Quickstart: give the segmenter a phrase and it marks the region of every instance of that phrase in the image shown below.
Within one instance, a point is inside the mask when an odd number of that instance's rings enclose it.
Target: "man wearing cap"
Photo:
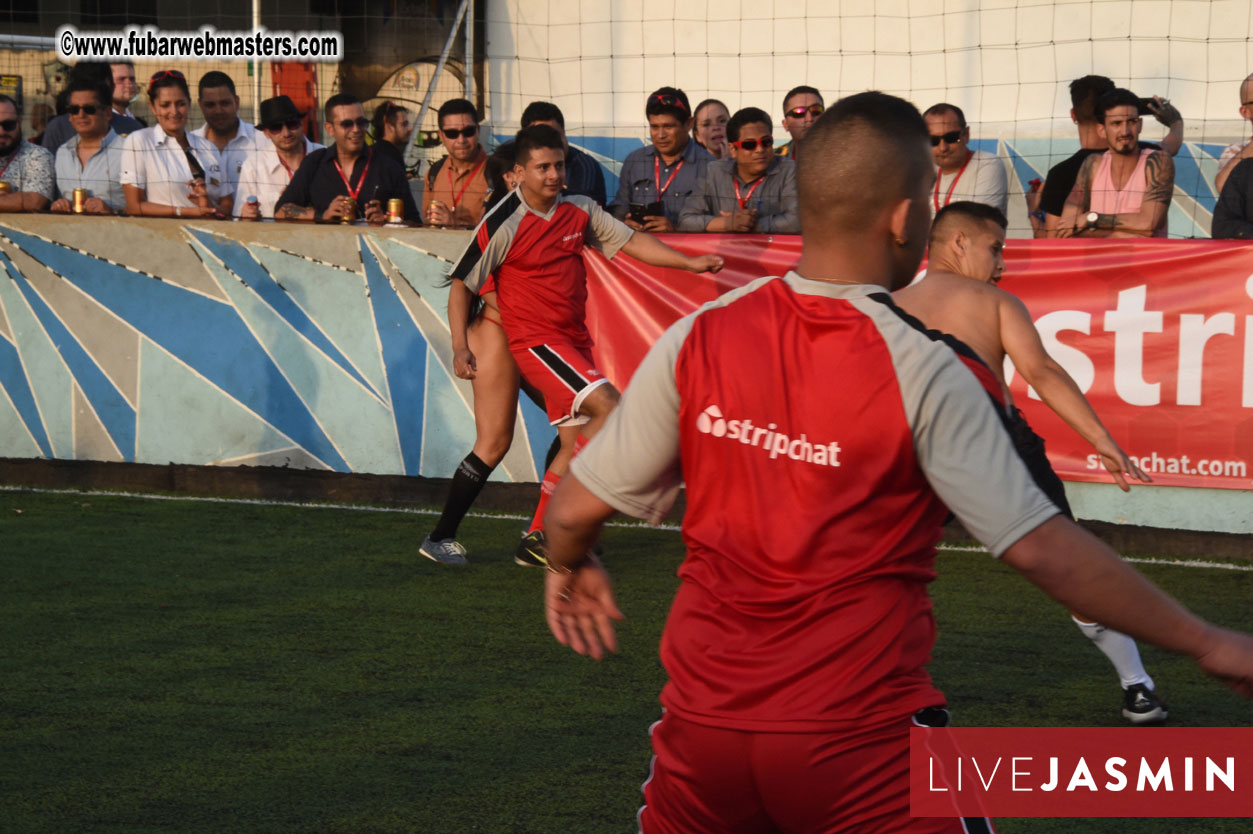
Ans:
[[[683,91],[672,87],[662,87],[650,95],[646,104],[646,114],[652,144],[631,152],[622,165],[617,195],[609,207],[611,213],[632,228],[652,233],[676,231],[684,203],[705,175],[706,164],[715,158],[689,137],[694,121],[688,98]]]
[[[307,139],[303,131],[303,116],[286,94],[263,101],[260,106],[260,125],[271,146],[262,146],[248,154],[240,170],[233,210],[235,216],[246,220],[273,219],[275,203],[308,153],[324,147]]]

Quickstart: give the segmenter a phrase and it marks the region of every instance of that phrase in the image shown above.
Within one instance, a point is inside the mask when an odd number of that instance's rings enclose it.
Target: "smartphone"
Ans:
[[[642,204],[632,203],[629,207],[629,217],[636,222],[641,224],[645,223],[646,217],[653,216],[664,216],[664,209],[663,205],[659,200],[648,204]]]
[[[1141,115],[1151,115],[1153,112],[1150,105],[1155,103],[1153,98],[1139,98],[1138,113]]]

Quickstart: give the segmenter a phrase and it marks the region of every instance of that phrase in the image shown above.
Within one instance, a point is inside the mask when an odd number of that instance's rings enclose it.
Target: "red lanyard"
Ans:
[[[348,192],[349,196],[356,201],[366,179],[372,155],[367,151],[366,163],[355,191],[351,186],[339,162],[338,157],[334,161],[335,167]]]
[[[279,158],[281,164],[288,174],[289,182],[294,175],[294,170],[288,165],[281,155]],[[343,174],[341,168],[340,173],[342,179]],[[360,191],[360,183],[357,190]],[[338,166],[338,160],[336,160],[337,168]],[[364,181],[364,172],[362,178]],[[367,171],[368,169],[368,161],[367,163]],[[347,185],[346,180],[345,183]]]
[[[973,157],[973,151],[968,150],[967,157],[963,165],[954,178],[948,190],[944,201],[944,205],[948,205],[950,201],[957,184]],[[937,212],[941,207],[939,200],[940,180],[943,172],[938,172],[933,201],[935,209]]]
[[[760,177],[753,182],[745,196],[741,197],[741,192],[739,180],[733,175],[733,181],[736,198],[741,210],[745,209],[748,201],[752,196],[755,191],[761,184],[765,178],[764,176]]]
[[[474,168],[468,176],[460,191],[455,194],[452,198],[452,204],[454,211],[474,178],[483,167],[486,161],[486,155]],[[454,187],[452,164],[447,165],[449,186],[450,194],[452,194]]]
[[[657,193],[656,199],[661,202],[664,191],[670,187],[678,173],[685,163],[685,160],[680,160],[663,186],[660,181],[660,171],[661,167],[659,154],[654,156],[654,165],[655,185]]]

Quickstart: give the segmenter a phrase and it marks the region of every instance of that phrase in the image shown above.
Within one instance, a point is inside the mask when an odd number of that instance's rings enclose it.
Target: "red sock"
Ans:
[[[554,474],[551,470],[547,470],[541,485],[541,494],[530,527],[525,532],[529,533],[539,530],[543,530],[543,518],[549,500],[561,478]],[[587,437],[581,434],[577,437],[572,458],[578,454],[588,441]]]

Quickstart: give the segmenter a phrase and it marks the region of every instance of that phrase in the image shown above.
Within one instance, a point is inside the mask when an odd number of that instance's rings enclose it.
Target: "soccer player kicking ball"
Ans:
[[[1038,486],[1069,517],[1074,519],[1063,486],[1046,457],[1043,440],[1032,430],[1013,403],[1002,373],[1006,354],[1043,401],[1093,446],[1120,487],[1128,492],[1126,477],[1152,481],[1117,445],[1070,375],[1047,354],[1026,307],[1015,296],[994,286],[1001,278],[1005,267],[1002,253],[1008,221],[996,207],[965,201],[949,204],[936,215],[930,235],[930,257],[926,278],[894,294],[895,303],[930,327],[956,337],[975,352],[995,378],[1012,439]],[[1106,655],[1118,673],[1123,692],[1123,717],[1137,725],[1164,721],[1168,715],[1141,660],[1135,641],[1126,635],[1071,613],[1073,619],[1086,636]]]
[[[534,125],[518,132],[515,142],[517,188],[486,215],[451,273],[449,321],[454,346],[466,346],[464,332],[470,298],[494,272],[501,319],[512,355],[523,378],[543,395],[547,413],[561,440],[560,450],[545,473],[535,517],[514,557],[520,564],[542,566],[546,563],[542,522],[548,499],[576,452],[598,432],[619,399],[619,393],[596,367],[589,350],[594,343],[585,324],[586,271],[582,256],[583,246],[593,246],[612,259],[620,250],[647,264],[699,272],[718,272],[724,260],[716,255],[684,256],[645,232],[634,231],[604,211],[592,199],[579,195],[563,196],[565,149],[560,133],[546,125]],[[454,370],[460,377],[473,373],[476,359],[468,347],[454,347]]]

